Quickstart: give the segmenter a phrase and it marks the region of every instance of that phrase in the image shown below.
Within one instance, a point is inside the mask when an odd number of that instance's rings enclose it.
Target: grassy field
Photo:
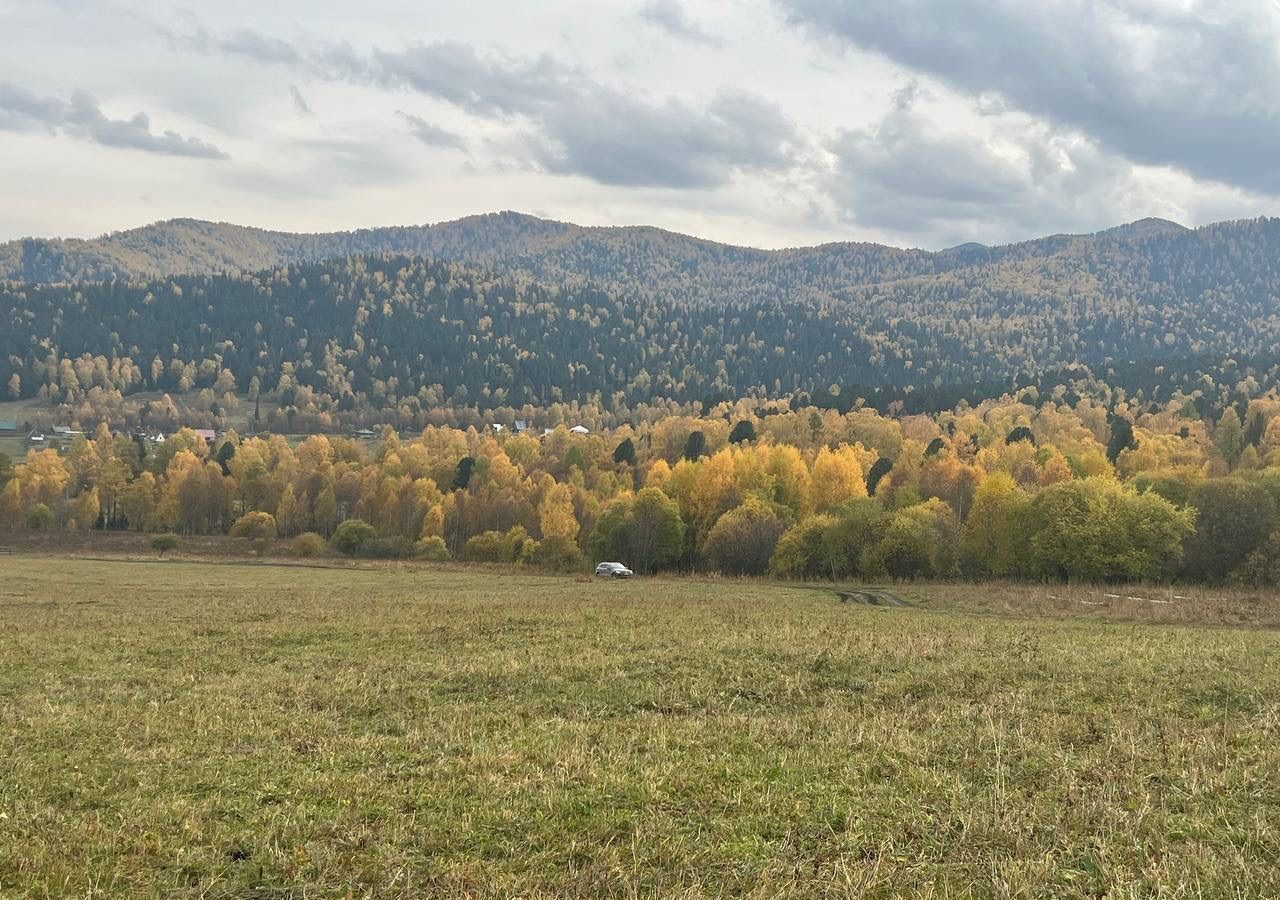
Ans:
[[[638,580],[628,584],[406,568],[332,569],[183,562],[0,559],[0,897],[1114,897],[1280,897],[1280,649],[1271,629],[1117,621],[999,590],[917,588],[905,592],[917,607],[885,609],[840,602],[828,591],[722,581]],[[1223,621],[1238,621],[1241,597],[1219,601]]]

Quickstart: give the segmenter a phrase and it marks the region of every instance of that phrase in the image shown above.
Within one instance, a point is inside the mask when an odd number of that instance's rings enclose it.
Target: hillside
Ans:
[[[965,246],[933,254],[849,244],[773,252],[728,247],[648,229],[584,229],[504,214],[406,234],[433,235],[438,259],[402,254],[349,256],[270,267],[255,275],[191,275],[72,285],[13,284],[0,290],[0,382],[19,397],[38,396],[75,407],[94,392],[246,392],[255,377],[264,390],[305,398],[300,411],[394,410],[410,424],[436,406],[516,407],[596,399],[607,405],[702,401],[710,397],[812,395],[816,403],[846,407],[860,395],[880,404],[901,396],[914,408],[934,408],[1027,384],[1048,387],[1094,376],[1157,400],[1216,386],[1233,391],[1250,364],[1256,383],[1273,384],[1280,336],[1280,220],[1229,223],[1193,230],[1151,220],[1092,236],[1060,236],[999,248]],[[449,254],[478,256],[489,263],[447,261]]]
[[[592,283],[602,287],[656,296],[671,295],[715,305],[737,300],[780,300],[797,293],[813,294],[992,263],[1007,258],[1044,259],[1081,244],[1126,244],[1147,239],[1172,238],[1189,232],[1180,226],[1160,220],[1145,220],[1089,236],[1062,235],[1001,247],[968,244],[935,253],[864,243],[840,243],[772,251],[723,244],[649,227],[585,227],[506,212],[417,227],[392,227],[323,234],[297,234],[188,219],[163,222],[94,239],[29,239],[0,244],[0,280],[40,283],[66,283],[110,279],[258,271],[294,263],[379,253],[431,256],[506,272],[518,270],[539,279],[564,284]]]

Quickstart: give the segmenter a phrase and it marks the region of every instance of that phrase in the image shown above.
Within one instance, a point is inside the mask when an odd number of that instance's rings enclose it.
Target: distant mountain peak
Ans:
[[[1158,217],[1146,217],[1133,222],[1117,226],[1097,232],[1095,237],[1107,237],[1140,238],[1165,236],[1184,233],[1188,233],[1192,230],[1176,222]]]

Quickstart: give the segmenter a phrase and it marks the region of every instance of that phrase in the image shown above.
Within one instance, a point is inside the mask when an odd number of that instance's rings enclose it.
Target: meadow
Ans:
[[[911,606],[887,608],[840,601],[832,590],[723,579],[639,579],[629,582],[400,565],[331,568],[191,561],[93,560],[18,555],[0,562],[0,897],[230,897],[495,897],[1263,897],[1280,895],[1280,606],[1275,595],[1017,587],[913,586],[899,592]]]

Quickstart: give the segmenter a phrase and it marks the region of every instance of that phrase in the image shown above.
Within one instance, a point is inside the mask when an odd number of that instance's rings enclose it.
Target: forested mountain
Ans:
[[[173,220],[92,240],[28,239],[0,245],[0,280],[49,283],[261,270],[294,263],[373,253],[397,253],[467,262],[489,269],[522,272],[559,283],[588,279],[603,286],[696,296],[710,303],[743,295],[766,297],[801,288],[825,290],[947,268],[949,256],[867,244],[836,244],[796,250],[768,251],[726,245],[648,227],[581,227],[510,212],[471,217],[430,226],[381,228],[326,234],[293,234],[187,219]]]
[[[1160,401],[1176,392],[1274,385],[1280,337],[1280,219],[1229,223],[1193,230],[1152,219],[1089,236],[1058,236],[999,248],[966,245],[937,253],[848,244],[778,251],[735,248],[647,228],[589,229],[503,213],[420,229],[393,229],[324,236],[293,236],[186,221],[131,232],[94,242],[31,243],[20,249],[26,276],[102,275],[110,266],[205,269],[267,263],[258,274],[188,274],[48,284],[9,282],[0,291],[0,381],[14,397],[38,396],[75,408],[92,392],[215,390],[217,397],[257,385],[311,405],[301,413],[396,409],[411,424],[433,406],[522,407],[595,398],[604,406],[728,397],[810,395],[817,404],[847,408],[859,395],[881,404],[903,397],[911,408],[935,408],[1025,385],[1052,386],[1092,376]]]

